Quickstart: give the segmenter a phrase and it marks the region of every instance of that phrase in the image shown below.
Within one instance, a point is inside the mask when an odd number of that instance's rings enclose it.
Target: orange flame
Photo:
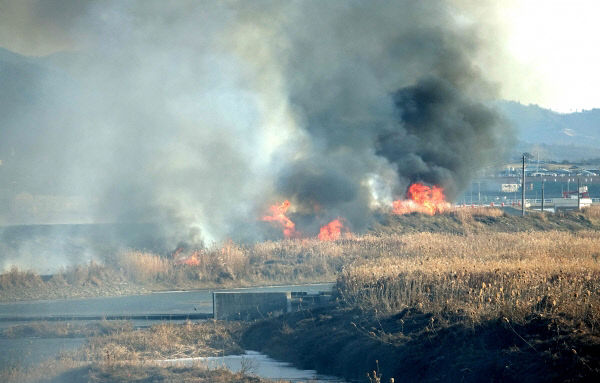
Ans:
[[[262,221],[277,222],[283,226],[283,233],[286,238],[290,238],[296,236],[295,224],[292,220],[285,215],[287,211],[290,206],[290,202],[286,199],[282,204],[278,205],[272,205],[269,209],[272,215],[269,215],[262,217]]]
[[[344,227],[342,220],[339,218],[332,221],[325,226],[321,227],[320,232],[318,236],[319,240],[324,241],[332,241],[337,240],[341,237],[342,231]]]
[[[199,257],[200,253],[196,251],[191,255],[185,259],[181,260],[181,263],[190,266],[196,266],[200,265],[200,262]]]
[[[184,264],[190,266],[198,266],[200,263],[199,257],[200,253],[199,251],[195,251],[190,255],[185,255],[183,251],[184,251],[184,247],[179,247],[172,255],[175,264]]]
[[[410,186],[407,192],[407,199],[401,200],[397,200],[393,202],[393,212],[400,215],[415,212],[419,212],[431,215],[442,212],[449,207],[449,203],[446,201],[443,188],[436,186],[430,187],[420,183],[415,183]]]

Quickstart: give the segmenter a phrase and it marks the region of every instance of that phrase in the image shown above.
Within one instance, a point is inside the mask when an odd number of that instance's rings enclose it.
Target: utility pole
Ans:
[[[470,204],[473,205],[473,182],[471,182],[470,197]]]
[[[544,212],[544,187],[545,179],[542,179],[541,190],[541,212]]]
[[[522,160],[522,194],[521,209],[522,207],[521,215],[524,216],[525,214],[525,156],[523,153]]]
[[[580,179],[578,176],[577,197],[577,208],[579,211],[581,207],[580,200],[580,195],[581,197],[580,190],[581,190],[580,183]]]

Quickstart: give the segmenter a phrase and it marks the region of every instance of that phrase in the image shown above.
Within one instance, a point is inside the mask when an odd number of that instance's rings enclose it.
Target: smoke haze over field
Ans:
[[[289,198],[297,214],[305,216],[305,231],[314,235],[320,225],[341,216],[355,232],[367,228],[374,208],[389,205],[393,199],[403,195],[410,182],[422,181],[447,187],[451,198],[463,189],[475,169],[502,153],[504,137],[511,136],[497,114],[486,105],[495,97],[494,88],[483,77],[477,58],[486,47],[478,38],[479,25],[444,1],[302,2],[265,1],[249,2],[145,1],[121,2],[39,1],[7,6],[19,19],[2,21],[0,45],[15,33],[15,47],[33,47],[52,55],[35,58],[20,56],[5,50],[0,52],[0,175],[3,185],[0,190],[0,223],[155,222],[173,247],[182,241],[195,245],[227,239],[254,240],[265,238],[265,224],[258,221],[269,205]]]

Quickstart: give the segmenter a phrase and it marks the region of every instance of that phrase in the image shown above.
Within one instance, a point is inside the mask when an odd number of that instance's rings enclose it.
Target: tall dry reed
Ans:
[[[172,263],[167,259],[154,254],[136,251],[126,251],[121,253],[116,257],[118,265],[128,278],[138,282],[155,281],[167,278],[172,272]]]
[[[397,252],[375,261],[364,260],[347,267],[338,277],[338,288],[343,298],[350,304],[382,311],[395,311],[410,307],[420,308],[425,311],[461,313],[476,318],[502,315],[514,320],[521,318],[531,313],[559,312],[583,319],[596,325],[600,318],[600,232],[590,232],[572,233],[562,232],[514,233],[490,233],[461,236],[457,235],[424,233],[408,235],[398,239]]]

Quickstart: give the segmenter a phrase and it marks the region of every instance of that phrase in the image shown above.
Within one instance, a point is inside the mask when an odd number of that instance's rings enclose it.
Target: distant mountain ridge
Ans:
[[[499,101],[496,106],[504,116],[516,130],[519,143],[517,150],[534,151],[540,151],[548,159],[560,160],[565,159],[576,160],[594,158],[600,158],[600,109],[595,109],[563,114],[535,105],[525,105],[512,101]]]

